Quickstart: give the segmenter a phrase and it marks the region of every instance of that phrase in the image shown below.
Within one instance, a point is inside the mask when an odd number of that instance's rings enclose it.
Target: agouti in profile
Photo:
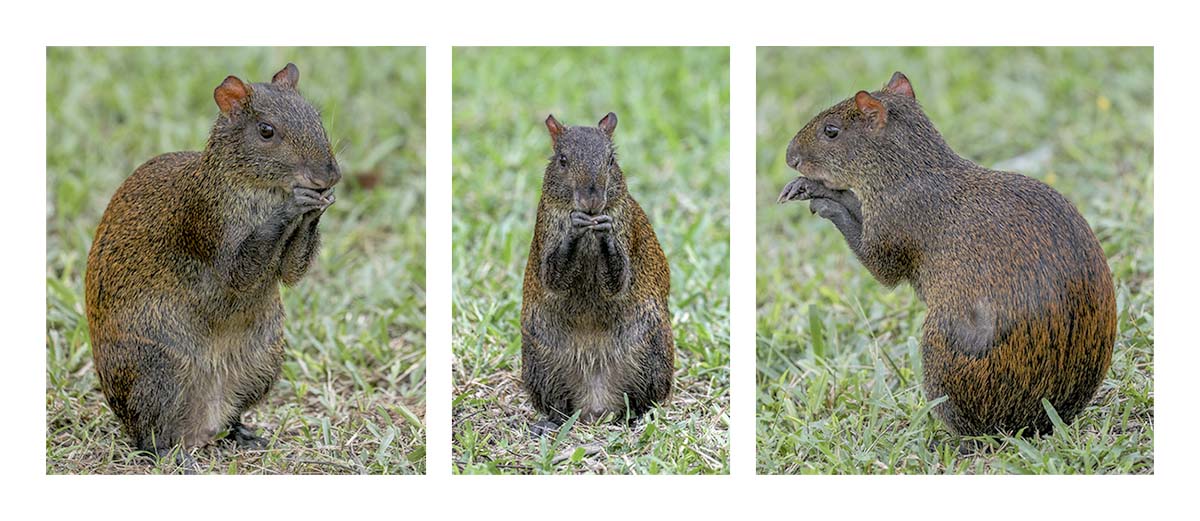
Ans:
[[[1115,339],[1116,311],[1113,282],[1103,251],[1084,218],[1060,193],[1040,182],[1020,174],[990,170],[962,158],[949,148],[917,103],[912,86],[899,71],[881,91],[861,92],[815,116],[794,138],[787,149],[787,164],[801,174],[782,191],[779,202],[811,198],[810,210],[833,222],[863,265],[886,287],[907,280],[928,307],[921,347],[927,399],[948,396],[935,411],[958,434],[973,435],[1003,432],[1048,433],[1053,426],[1040,401],[1046,399],[1068,423],[1091,401],[1109,366]]]
[[[670,268],[645,213],[627,190],[623,174],[617,162],[612,138],[617,122],[616,114],[608,113],[596,127],[564,127],[551,115],[545,121],[555,150],[546,169],[530,252],[524,275],[522,310],[522,380],[536,410],[546,418],[533,426],[534,433],[545,433],[579,410],[582,421],[596,421],[611,413],[618,419],[637,419],[656,403],[664,402],[671,392],[674,363],[674,344],[668,309]]]
[[[294,284],[306,273],[318,250],[318,220],[334,199],[333,190],[341,175],[317,111],[297,93],[298,69],[290,63],[267,83],[247,84],[230,75],[215,89],[214,97],[220,111],[204,151],[161,154],[139,167],[117,190],[100,221],[88,259],[86,278],[86,308],[96,370],[105,398],[139,449],[162,455],[178,444],[188,447],[205,445],[225,430],[241,446],[262,447],[266,443],[240,422],[242,413],[262,399],[279,376],[285,345],[279,283]]]

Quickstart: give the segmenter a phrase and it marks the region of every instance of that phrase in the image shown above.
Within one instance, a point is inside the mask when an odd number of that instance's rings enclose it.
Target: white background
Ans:
[[[700,2],[660,4],[647,1],[378,3],[337,1],[167,3],[163,2],[9,3],[4,10],[0,91],[4,204],[0,204],[3,344],[0,354],[3,507],[8,516],[93,519],[162,518],[453,518],[748,518],[997,518],[1194,516],[1196,399],[1197,342],[1189,297],[1196,289],[1193,190],[1197,184],[1195,15],[1167,2],[1091,2],[1059,6],[1046,1],[936,2]],[[1094,477],[926,476],[754,476],[754,223],[755,45],[1155,45],[1155,198],[1156,240],[1155,475]],[[207,476],[185,477],[90,477],[45,475],[45,95],[45,48],[51,45],[427,45],[428,476],[308,477]],[[450,475],[451,45],[731,45],[732,381],[731,475],[704,477],[459,477]]]

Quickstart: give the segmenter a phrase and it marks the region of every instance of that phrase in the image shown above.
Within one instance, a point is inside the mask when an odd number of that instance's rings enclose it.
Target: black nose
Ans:
[[[340,181],[341,177],[340,170],[334,162],[330,161],[325,165],[325,176],[327,180],[327,186],[332,186]]]
[[[577,190],[574,199],[576,209],[589,213],[596,213],[602,211],[606,204],[606,198],[604,192],[601,192],[595,184],[590,184]]]
[[[786,153],[786,163],[790,168],[798,170],[802,162],[799,152],[794,142],[789,144]]]
[[[323,165],[315,165],[311,164],[302,170],[301,177],[302,181],[301,184],[310,188],[320,190],[324,190],[332,187],[340,181],[341,177],[340,171],[336,164],[332,161],[328,161]]]

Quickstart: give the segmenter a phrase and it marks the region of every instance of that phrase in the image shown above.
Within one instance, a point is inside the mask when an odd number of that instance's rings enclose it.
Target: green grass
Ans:
[[[758,50],[757,312],[758,466],[759,473],[1153,473],[1153,146],[1152,51],[1148,49],[954,49],[789,49],[767,48]],[[776,195],[795,174],[784,164],[784,151],[793,134],[819,111],[861,89],[873,90],[882,86],[896,69],[906,73],[930,118],[958,153],[984,165],[1016,170],[1047,182],[1068,197],[1091,223],[1108,257],[1117,287],[1119,326],[1112,366],[1093,403],[1069,427],[1037,440],[1001,436],[972,439],[956,438],[928,413],[930,406],[920,389],[919,340],[925,309],[908,286],[888,291],[857,262],[832,224],[810,215],[805,204],[775,205]]]
[[[179,471],[174,465],[131,455],[132,448],[97,388],[84,312],[83,273],[96,224],[117,186],[141,163],[162,152],[202,149],[217,111],[211,92],[227,74],[235,74],[247,81],[265,81],[291,60],[301,71],[300,90],[321,112],[344,175],[337,201],[321,220],[323,243],[318,263],[296,287],[284,290],[288,349],[282,375],[265,402],[245,418],[272,442],[266,451],[239,451],[222,442],[192,452],[203,473],[424,473],[425,414],[424,55],[422,48],[299,49],[195,48],[59,48],[48,50],[47,241],[46,473],[154,473]]]
[[[729,237],[728,173],[729,139],[728,51],[723,48],[516,48],[462,49],[454,50],[453,236],[454,240],[453,349],[454,353],[453,454],[455,473],[728,473],[729,375],[728,277]],[[631,192],[647,212],[670,263],[672,273],[671,312],[677,350],[674,397],[634,427],[608,424],[564,426],[556,437],[537,440],[529,436],[528,425],[538,419],[519,385],[521,288],[550,140],[542,121],[551,112],[566,125],[593,125],[610,110],[620,116],[615,138]]]

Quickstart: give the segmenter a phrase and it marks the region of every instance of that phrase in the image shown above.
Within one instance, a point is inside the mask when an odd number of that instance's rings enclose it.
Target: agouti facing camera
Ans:
[[[565,127],[551,115],[545,121],[555,152],[547,166],[522,290],[522,380],[534,407],[545,419],[533,425],[535,434],[551,430],[578,411],[584,421],[594,421],[610,415],[635,420],[670,395],[674,365],[674,342],[668,310],[670,268],[645,213],[627,190],[612,140],[618,119],[611,111],[594,127]]]

